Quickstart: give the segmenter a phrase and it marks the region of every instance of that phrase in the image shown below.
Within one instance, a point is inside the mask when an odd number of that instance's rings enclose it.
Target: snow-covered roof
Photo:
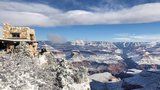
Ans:
[[[24,39],[4,39],[0,38],[0,41],[8,41],[19,42],[23,41],[28,42],[32,42],[32,40]],[[33,40],[33,42],[34,42],[34,41]]]

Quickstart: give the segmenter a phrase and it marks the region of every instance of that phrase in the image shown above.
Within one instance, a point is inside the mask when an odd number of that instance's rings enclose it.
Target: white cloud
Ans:
[[[8,22],[12,24],[17,25],[26,26],[27,25],[28,26],[33,25],[46,26],[48,22],[49,18],[46,16],[38,13],[24,12],[16,12],[4,11],[2,12],[1,10],[1,13],[4,13],[0,15],[1,21],[2,22]]]
[[[119,41],[123,41],[136,42],[150,42],[154,41],[155,42],[159,42],[160,40],[160,34],[144,35],[140,35],[128,34],[118,34],[120,35],[116,35],[116,38],[115,36],[114,40]]]
[[[46,5],[40,4],[25,3],[9,2],[0,2],[0,21],[1,23],[5,22],[10,23],[14,25],[30,26],[32,25],[36,26],[34,25],[43,26],[50,26],[54,24],[53,21],[55,20],[50,20],[52,19],[48,16],[51,15],[60,14],[61,11],[53,8]]]
[[[141,23],[156,22],[160,21],[160,12],[159,7],[160,9],[160,3],[152,3],[135,6],[131,8],[127,9],[123,9],[118,11],[114,11],[94,12],[82,10],[72,10],[65,12],[62,11],[58,9],[53,8],[47,5],[31,3],[27,3],[9,2],[2,2],[1,0],[0,5],[0,21],[1,23],[6,22],[10,23],[14,25],[21,25],[26,26],[30,25],[47,26],[67,25],[84,25],[103,24],[113,24],[132,23]]]

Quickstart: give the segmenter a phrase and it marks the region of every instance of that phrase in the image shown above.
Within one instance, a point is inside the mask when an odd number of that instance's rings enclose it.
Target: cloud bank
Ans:
[[[59,9],[54,8],[44,4],[31,3],[19,2],[8,2],[0,1],[0,23],[4,23],[5,22],[10,23],[14,25],[27,26],[54,26],[73,25],[86,25],[105,24],[119,24],[138,23],[142,23],[159,22],[160,20],[160,12],[159,7],[160,9],[160,3],[151,3],[139,5],[135,6],[131,8],[126,8],[116,11],[105,11],[106,9],[98,11],[97,10],[93,11],[79,10],[75,10],[63,11]]]
[[[160,34],[155,34],[151,35],[153,34],[149,35],[142,35],[128,34],[119,34],[115,36],[117,37],[113,39],[117,41],[119,41],[133,42],[160,42]]]

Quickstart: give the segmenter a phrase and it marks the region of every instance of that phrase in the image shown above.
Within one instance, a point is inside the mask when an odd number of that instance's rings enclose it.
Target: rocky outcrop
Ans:
[[[53,54],[48,54],[45,56],[47,61],[48,62],[40,65],[37,65],[37,60],[39,60],[39,58],[37,57],[30,57],[29,52],[26,48],[26,45],[22,45],[18,47],[17,48],[17,52],[13,53],[12,54],[8,56],[7,60],[0,60],[1,61],[0,72],[0,90],[90,90],[89,81],[86,68],[81,67],[77,68],[73,67],[70,63],[64,60],[60,60],[56,61],[54,58]]]
[[[108,86],[106,85],[109,83],[119,82],[121,80],[113,76],[112,75],[112,74],[108,72],[104,72],[106,73],[102,73],[94,74],[90,76],[89,76],[91,80],[91,84],[90,82],[91,88],[93,90],[109,90]],[[119,90],[117,89],[111,89],[114,90]]]
[[[124,79],[123,83],[122,84],[123,87],[126,88],[132,89],[147,90],[159,90],[160,88],[160,72],[158,71],[142,71],[142,72],[138,74],[133,77],[128,78]]]

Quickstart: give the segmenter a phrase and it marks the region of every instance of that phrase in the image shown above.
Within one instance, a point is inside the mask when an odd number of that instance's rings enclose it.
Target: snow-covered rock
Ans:
[[[133,77],[127,78],[124,80],[125,83],[133,85],[136,85],[143,86],[137,90],[159,90],[160,88],[160,72],[158,71],[144,71],[138,74]]]
[[[132,75],[139,74],[141,71],[142,73],[142,70],[134,69],[128,69],[126,73],[129,74],[134,74]]]
[[[107,83],[108,90],[159,90],[160,88],[160,71],[143,71],[134,69],[130,69],[132,70],[126,73],[133,74],[134,76],[127,78],[124,79],[120,81],[112,83]]]
[[[100,54],[96,55],[92,55],[85,60],[94,61],[95,61],[99,63],[113,64],[114,62],[114,64],[119,62],[124,60],[123,59],[121,56],[114,54]]]
[[[105,73],[100,73],[94,74],[89,76],[90,79],[93,80],[104,83],[112,82],[116,82],[120,80],[116,78],[117,77],[112,76],[112,74],[108,72],[103,72]]]
[[[89,80],[87,72],[87,71],[88,70],[83,67],[76,68],[71,65],[70,64],[68,61],[61,59],[63,60],[56,61],[53,54],[48,54],[39,58],[37,57],[31,57],[29,54],[28,49],[27,51],[25,45],[21,45],[17,47],[17,52],[11,54],[9,59],[7,60],[0,60],[2,63],[2,65],[0,67],[0,90],[90,90],[89,84]],[[44,61],[40,62],[36,62],[39,61],[36,59],[39,59],[44,60]],[[48,62],[45,64],[44,65],[45,59]],[[80,87],[79,88],[79,89],[76,88]]]
[[[89,76],[92,81],[91,82],[91,89],[96,90],[108,90],[109,87],[106,85],[109,83],[113,83],[118,82],[121,80],[119,79],[118,79],[111,75],[110,73],[106,72],[104,73],[100,73],[94,74],[90,76]],[[115,90],[117,89],[112,89]]]
[[[72,42],[71,45],[73,45],[84,46],[85,44],[86,43],[82,40],[76,40]]]

